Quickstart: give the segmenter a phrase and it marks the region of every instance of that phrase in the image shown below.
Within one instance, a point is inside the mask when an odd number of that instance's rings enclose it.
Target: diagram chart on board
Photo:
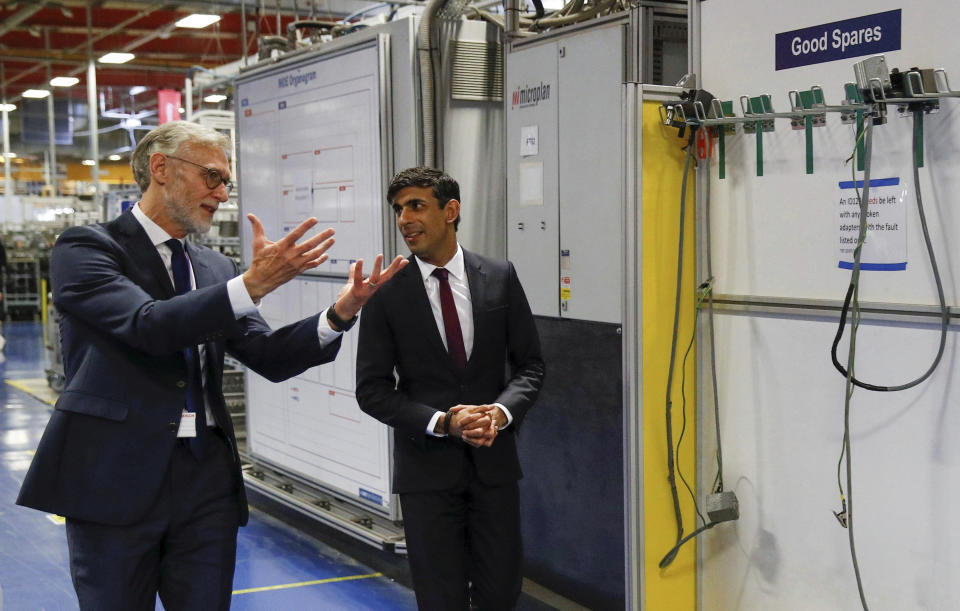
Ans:
[[[362,258],[371,265],[375,256],[383,251],[382,223],[385,207],[382,189],[382,158],[380,77],[383,52],[377,39],[331,54],[315,55],[289,65],[282,64],[241,77],[237,82],[238,118],[238,158],[241,212],[254,214],[262,221],[268,239],[278,239],[311,215],[320,221],[316,232],[330,226],[336,230],[336,240],[327,262],[314,271],[327,277],[302,276],[277,289],[261,302],[261,313],[273,329],[318,313],[334,302],[344,280],[328,276],[346,274],[352,261]],[[256,458],[299,475],[393,518],[397,510],[390,494],[390,430],[361,412],[355,398],[356,332],[344,334],[338,359],[283,382],[273,383],[250,371],[247,376],[247,430],[249,451]],[[244,219],[243,264],[251,260],[251,229]]]
[[[324,485],[351,494],[388,512],[390,508],[389,433],[386,427],[360,410],[354,395],[356,351],[356,333],[345,333],[337,359],[332,363],[309,369],[298,376],[277,385],[248,371],[248,441],[256,456],[292,470]],[[291,282],[280,288],[263,301],[262,314],[273,329],[320,311],[335,300],[341,282],[328,279],[310,278]]]
[[[243,181],[240,187],[242,210],[258,215],[270,239],[279,238],[311,215],[319,220],[318,231],[329,226],[336,230],[336,243],[327,261],[314,272],[346,274],[352,261],[361,258],[369,262],[382,251],[382,222],[385,205],[382,191],[379,66],[378,46],[370,45],[332,57],[324,57],[260,74],[238,82],[238,155]],[[251,229],[245,221],[243,261],[249,264]]]

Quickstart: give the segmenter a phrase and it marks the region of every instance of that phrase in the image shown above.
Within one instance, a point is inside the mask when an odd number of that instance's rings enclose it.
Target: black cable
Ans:
[[[661,560],[658,566],[662,569],[665,568],[672,563],[680,549],[684,544],[698,535],[723,522],[709,522],[689,534],[678,541],[676,545],[672,548],[667,553]]]
[[[687,359],[693,346],[696,336],[696,327],[699,316],[699,310],[700,302],[698,300],[695,310],[695,315],[692,334],[681,363],[681,399],[682,427],[676,445],[676,455],[679,456],[682,442],[684,437],[687,424],[686,411],[685,378]],[[701,523],[706,523],[706,519],[704,518],[699,506],[696,496],[683,474],[678,460],[677,467],[677,473],[692,499],[696,513],[699,518]]]
[[[544,7],[542,1],[542,0],[531,0],[535,8],[536,14],[536,19],[542,19],[545,15]]]
[[[949,323],[949,309],[946,304],[941,278],[930,238],[922,201],[917,154],[922,132],[915,131],[912,145],[913,157],[913,169],[917,206],[924,238],[936,285],[941,311],[941,332],[938,352],[933,362],[924,374],[909,383],[893,386],[883,386],[866,383],[851,376],[851,381],[854,385],[871,391],[888,392],[904,390],[920,384],[932,374],[939,364],[944,353]],[[844,301],[838,328],[831,349],[831,357],[835,368],[846,377],[848,373],[837,358],[837,348],[844,331],[847,314],[853,294],[855,285],[852,279]],[[868,176],[865,175],[863,200],[867,200],[868,190]],[[914,123],[921,120],[918,115],[922,114],[923,110],[915,110],[914,115]],[[861,205],[861,216],[866,215],[866,205]],[[861,217],[861,223],[865,224],[865,219]]]
[[[678,250],[675,306],[670,356],[666,389],[666,406],[665,410],[667,446],[668,476],[674,508],[677,527],[677,541],[679,545],[683,537],[683,522],[676,481],[676,475],[672,426],[672,408],[671,393],[678,337],[682,284],[683,254],[687,182],[694,149],[695,135],[698,128],[694,127],[691,131],[688,141],[686,159],[682,178]]]

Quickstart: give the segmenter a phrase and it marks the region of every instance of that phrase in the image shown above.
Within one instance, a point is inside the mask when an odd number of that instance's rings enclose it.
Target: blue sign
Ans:
[[[359,487],[359,496],[364,499],[371,501],[379,505],[383,505],[383,500],[381,495],[375,493]]]
[[[877,54],[901,49],[901,9],[889,11],[800,29],[776,34],[776,70],[780,70],[855,57]]]

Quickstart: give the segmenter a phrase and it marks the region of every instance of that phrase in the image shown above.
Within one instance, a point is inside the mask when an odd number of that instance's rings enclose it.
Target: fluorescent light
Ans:
[[[227,96],[220,94],[212,94],[203,98],[204,102],[213,103],[218,103],[226,99]]]
[[[5,155],[9,158],[15,158],[17,157],[16,153],[10,152],[9,152]]]
[[[87,166],[92,166],[97,165],[95,161],[91,159],[85,159],[82,161],[82,165]]]
[[[69,87],[75,85],[79,82],[79,78],[75,77],[63,76],[58,76],[50,80],[50,85],[56,87]]]
[[[20,94],[25,98],[44,98],[50,95],[50,90],[43,90],[29,89]]]
[[[15,104],[5,103],[0,103],[0,111],[4,111],[11,112],[16,109],[16,105]]]
[[[129,93],[130,95],[135,96],[148,90],[145,86],[135,86],[130,88]]]
[[[121,160],[121,155],[117,154],[112,154],[107,158],[111,161],[117,161]]]
[[[125,63],[135,58],[135,55],[131,53],[117,52],[112,52],[106,54],[98,60],[102,63],[118,64]]]
[[[221,20],[219,15],[199,14],[194,14],[187,17],[185,17],[176,22],[177,27],[198,29],[206,27]]]

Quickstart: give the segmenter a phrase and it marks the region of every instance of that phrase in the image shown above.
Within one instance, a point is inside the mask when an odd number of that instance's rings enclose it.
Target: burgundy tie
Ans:
[[[431,273],[438,278],[440,300],[448,351],[455,363],[461,370],[465,369],[467,361],[461,328],[448,278],[448,270],[441,268],[437,268]]]

